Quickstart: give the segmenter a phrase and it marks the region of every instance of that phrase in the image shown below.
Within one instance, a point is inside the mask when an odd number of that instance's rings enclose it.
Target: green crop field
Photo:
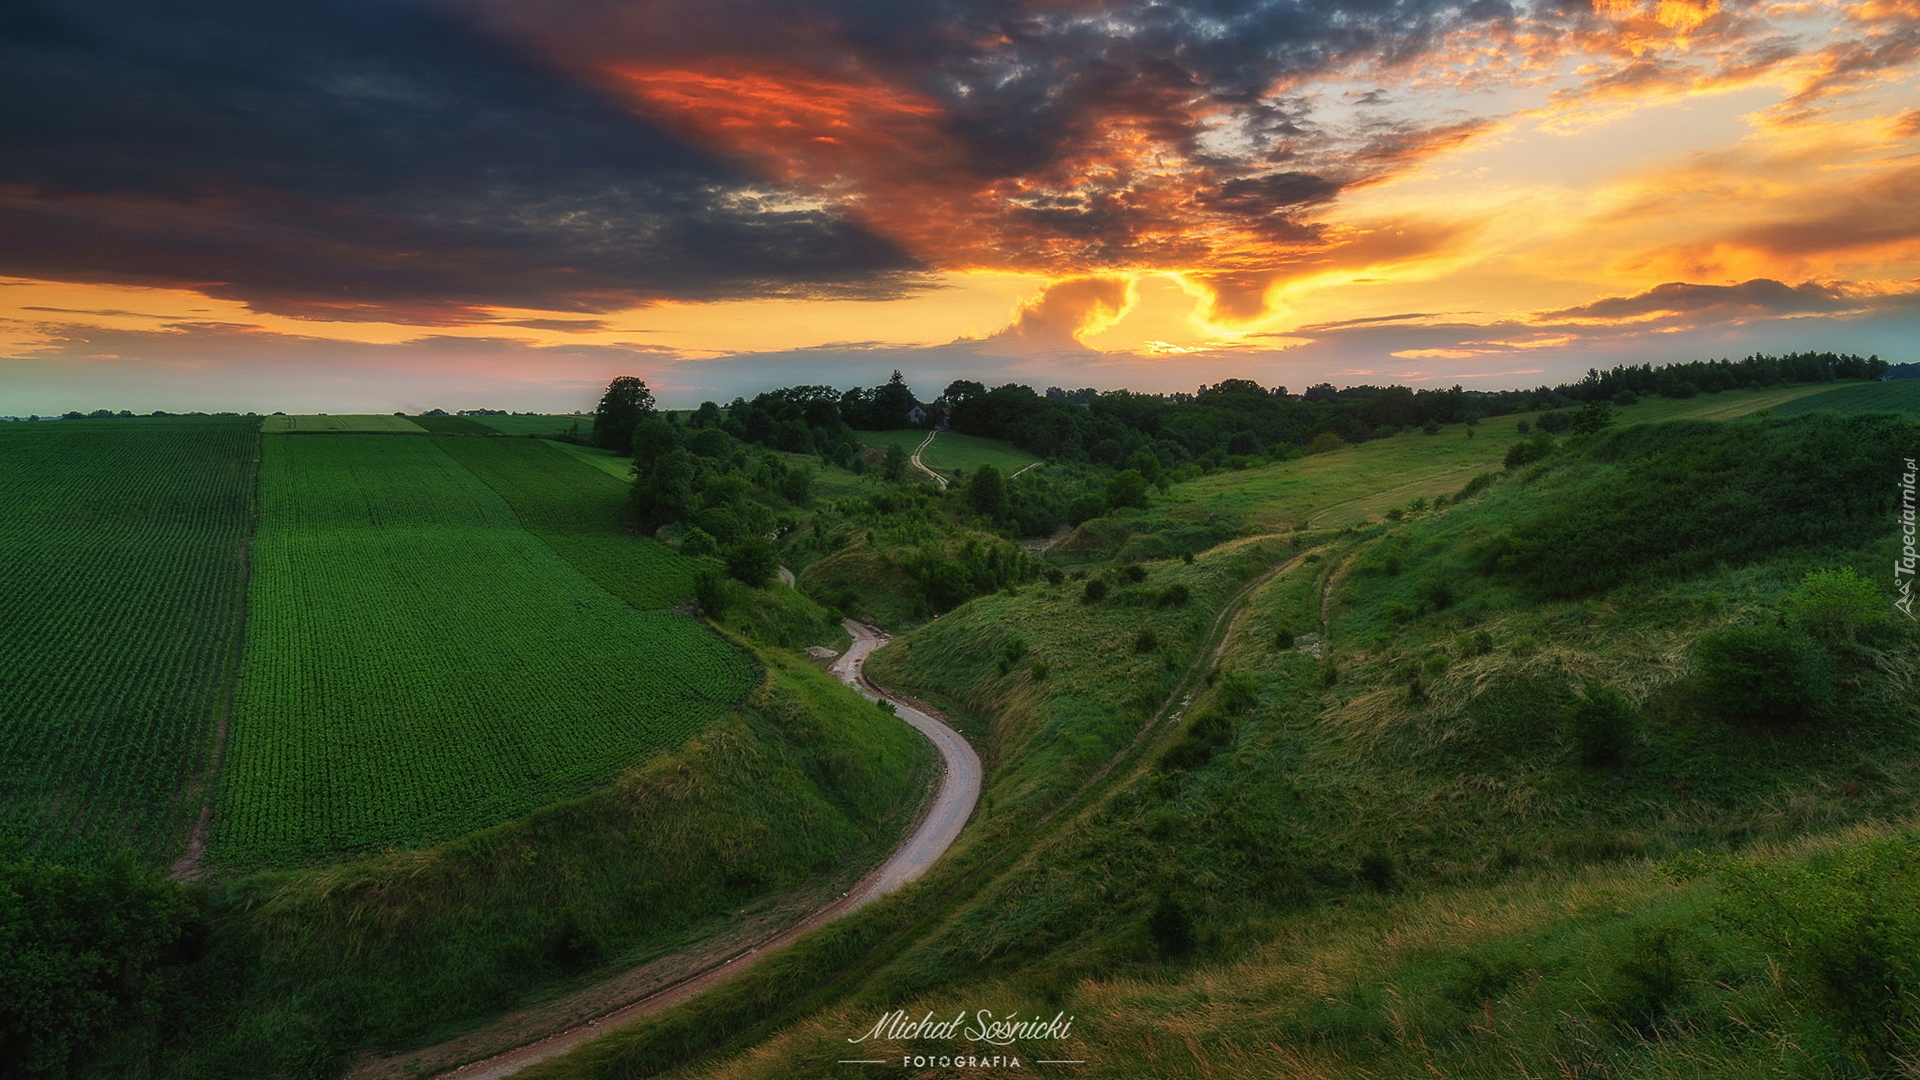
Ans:
[[[245,654],[212,844],[213,859],[228,866],[295,861],[437,841],[502,821],[605,782],[657,750],[677,745],[741,698],[756,678],[752,663],[691,618],[666,610],[637,611],[575,570],[520,524],[507,502],[431,440],[348,435],[324,439],[266,438]],[[484,447],[504,440],[449,439]]]
[[[1772,409],[1776,415],[1789,416],[1819,410],[1828,410],[1849,414],[1888,411],[1902,412],[1912,415],[1920,415],[1920,379],[1903,379],[1843,386],[1800,398]]]
[[[321,432],[392,432],[416,434],[423,433],[425,429],[405,417],[381,415],[276,415],[264,417],[260,429],[265,433]]]
[[[964,469],[970,473],[983,464],[992,464],[1006,474],[1010,475],[1040,462],[1040,458],[1003,441],[943,431],[937,434],[932,443],[921,453],[922,460],[931,468],[951,478],[956,470]],[[905,447],[910,450],[918,441]]]
[[[472,418],[452,415],[424,415],[414,418],[417,425],[425,431],[436,434],[496,435],[494,430]]]
[[[629,484],[560,449],[564,445],[529,439],[480,439],[451,436],[433,440],[447,453],[485,483],[510,505],[522,525],[594,582],[637,608],[660,607],[692,596],[694,560],[683,557],[656,540],[628,535]]]
[[[467,418],[500,433],[515,435],[548,435],[565,432],[576,427],[583,436],[592,430],[594,419],[592,415],[563,415],[511,415],[507,416],[479,415]]]
[[[0,851],[83,860],[106,847],[125,846],[158,863],[175,855],[198,807],[185,796],[212,743],[219,688],[241,611],[244,549],[249,528],[259,442],[256,419],[170,418],[0,425],[0,709]]]
[[[630,485],[633,478],[633,462],[631,456],[624,456],[615,451],[556,442],[549,444],[559,451],[587,464],[626,485]]]

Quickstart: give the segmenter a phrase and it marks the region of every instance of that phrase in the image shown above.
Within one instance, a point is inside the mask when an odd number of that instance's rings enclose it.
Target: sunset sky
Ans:
[[[1165,391],[1240,376],[1267,384],[1532,386],[1571,380],[1590,367],[1820,348],[1920,361],[1920,0],[1736,5],[1706,0],[1295,2],[533,0],[24,3],[0,16],[0,415],[96,408],[323,411],[590,409],[610,377],[633,373],[675,406],[797,383],[869,385],[899,367],[924,398],[954,379]]]

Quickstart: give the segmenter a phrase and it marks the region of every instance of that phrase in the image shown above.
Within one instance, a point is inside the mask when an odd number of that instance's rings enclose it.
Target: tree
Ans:
[[[629,376],[622,376],[611,381],[596,410],[592,438],[594,445],[607,449],[626,451],[630,448],[635,428],[643,418],[654,413],[654,399],[643,380]]]
[[[643,528],[650,532],[668,523],[682,519],[691,511],[693,500],[693,482],[696,472],[695,459],[687,450],[675,448],[648,461],[636,460],[636,476],[632,490],[632,499]]]
[[[100,1046],[114,1029],[155,1018],[167,1004],[159,968],[176,961],[205,921],[188,892],[122,855],[96,871],[35,862],[0,864],[0,1025],[0,1075],[30,1077],[66,1077],[88,1052]]]
[[[904,478],[909,456],[900,444],[894,443],[889,445],[882,464],[882,474],[885,479],[892,482],[899,482]]]
[[[1571,430],[1576,434],[1596,434],[1614,423],[1612,406],[1607,401],[1595,401],[1586,405],[1571,419]]]
[[[1112,507],[1122,507],[1129,506],[1144,510],[1148,504],[1148,481],[1137,469],[1127,469],[1118,473],[1109,480],[1106,492],[1106,504]]]
[[[874,389],[872,399],[873,419],[882,430],[899,428],[908,426],[908,413],[915,404],[915,400],[901,373],[895,369],[887,383]]]
[[[718,620],[723,617],[727,599],[725,582],[721,575],[709,565],[696,570],[694,578],[694,593],[696,605],[711,620]]]
[[[763,588],[776,574],[779,564],[779,554],[771,543],[759,536],[750,536],[732,548],[728,553],[725,560],[729,575],[753,588]]]
[[[638,421],[630,431],[627,448],[634,458],[637,466],[642,466],[668,451],[683,445],[686,437],[683,429],[668,422],[657,414],[648,414]]]
[[[970,380],[955,380],[949,384],[941,397],[950,405],[958,405],[984,395],[987,391],[982,383]]]
[[[975,472],[967,489],[967,502],[978,512],[996,521],[1004,520],[1010,511],[1010,501],[1006,483],[1000,470],[991,464],[982,464]]]

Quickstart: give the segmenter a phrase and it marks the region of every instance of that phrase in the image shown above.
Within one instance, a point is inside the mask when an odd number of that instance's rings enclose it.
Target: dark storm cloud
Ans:
[[[831,214],[769,199],[746,178],[455,18],[417,1],[302,3],[13,4],[0,27],[0,273],[67,280],[191,286],[268,311],[304,315],[455,321],[476,304],[596,312],[656,298],[701,299],[749,295],[890,296],[914,284],[918,265],[892,245]]]
[[[1320,76],[1412,68],[1457,34],[1499,36],[1516,15],[1505,4],[1416,0],[1162,3],[1143,0],[979,0],[907,4],[833,0],[775,5],[751,0],[550,0],[463,0],[496,33],[541,42],[543,53],[587,79],[633,80],[637,105],[716,145],[834,190],[852,175],[891,235],[912,234],[908,247],[937,262],[942,256],[883,193],[892,188],[916,211],[929,195],[971,217],[951,229],[951,245],[974,248],[958,265],[1014,267],[1065,275],[1128,265],[1207,265],[1219,249],[1290,249],[1325,244],[1322,232],[1274,208],[1323,206],[1344,187],[1385,177],[1483,131],[1483,124],[1454,118],[1439,126],[1388,115],[1369,115],[1365,131],[1336,130],[1316,123],[1314,97],[1300,88]],[[810,127],[797,106],[769,121],[769,99],[840,92],[863,97],[882,84],[928,112],[896,127],[860,126],[840,138]],[[737,110],[720,124],[675,93],[674,77],[701,80],[708,106]],[[917,175],[923,162],[940,162],[939,176]],[[848,145],[869,149],[867,159],[846,156]]]

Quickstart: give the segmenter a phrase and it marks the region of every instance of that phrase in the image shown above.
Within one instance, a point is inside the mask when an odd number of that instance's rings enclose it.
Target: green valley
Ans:
[[[1920,897],[1907,870],[1920,839],[1920,632],[1894,600],[1919,428],[1901,385],[1829,379],[1811,356],[1610,372],[1561,388],[1487,394],[1360,387],[1293,398],[1238,380],[1188,396],[1050,396],[957,382],[942,399],[957,429],[928,436],[883,423],[905,383],[839,395],[814,386],[631,419],[632,456],[492,426],[493,416],[421,416],[417,432],[124,418],[0,432],[39,464],[8,496],[39,517],[7,539],[35,579],[114,579],[69,546],[32,544],[55,525],[99,537],[156,509],[101,510],[153,488],[198,522],[129,564],[146,575],[172,550],[225,629],[182,638],[166,684],[175,722],[149,738],[159,764],[75,805],[153,805],[143,850],[103,826],[112,809],[62,818],[17,795],[16,910],[110,941],[143,980],[32,1045],[82,1076],[444,1077],[485,1057],[528,1078],[903,1076],[971,1056],[984,1076],[1881,1076],[1920,1050]],[[914,884],[871,897],[860,882],[915,826],[948,770],[894,712],[905,705],[939,715],[977,751],[985,782],[959,836]],[[942,1032],[848,1042],[885,1017],[1072,1019],[1070,1035],[1001,1040]],[[215,808],[192,885],[158,881],[209,796]],[[839,651],[885,638],[848,617],[895,635],[856,672],[878,708],[822,670]],[[139,897],[141,920],[90,929],[79,897]],[[16,756],[43,793],[83,767],[25,744]],[[53,670],[35,684],[48,702],[75,700],[83,679]],[[97,451],[117,439],[137,461],[109,471]],[[120,639],[96,634],[80,651],[106,658]],[[915,447],[945,486],[904,462]]]

